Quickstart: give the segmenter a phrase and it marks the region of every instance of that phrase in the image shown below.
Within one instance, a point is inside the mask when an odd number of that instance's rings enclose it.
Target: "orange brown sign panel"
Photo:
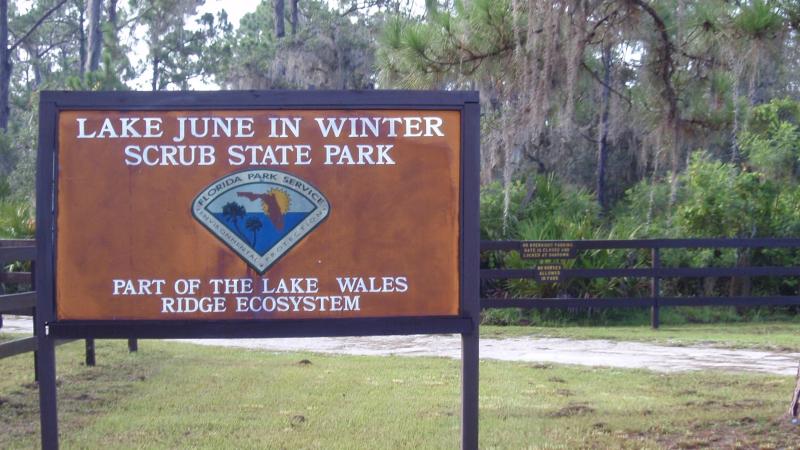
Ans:
[[[208,110],[167,111],[63,110],[57,120],[56,313],[57,320],[195,320],[453,316],[459,315],[460,172],[461,112],[450,110],[323,109],[277,110]]]

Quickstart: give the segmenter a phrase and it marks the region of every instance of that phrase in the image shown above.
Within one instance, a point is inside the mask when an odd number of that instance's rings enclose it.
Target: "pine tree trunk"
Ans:
[[[109,0],[107,8],[107,17],[108,23],[112,25],[114,33],[116,35],[117,19],[117,0]]]
[[[79,25],[79,59],[80,57],[79,65],[80,75],[82,78],[85,72],[86,62],[86,43],[85,20],[85,15],[84,2],[81,2],[80,6]]]
[[[102,0],[88,0],[87,9],[87,18],[88,22],[87,27],[87,55],[85,63],[84,72],[90,72],[98,70],[100,61],[101,50],[103,37],[100,23]]]
[[[800,366],[799,364],[796,379],[796,385],[788,413],[789,418],[793,419],[793,422],[797,421],[800,417]]]
[[[152,59],[151,90],[156,92],[158,89],[159,71],[160,59],[155,57]]]
[[[25,45],[25,50],[30,56],[30,63],[31,69],[33,73],[34,79],[34,88],[38,88],[42,84],[41,61],[36,46],[32,47]]]
[[[609,130],[610,91],[612,64],[612,47],[610,43],[606,43],[603,48],[602,58],[604,69],[604,75],[601,98],[601,111],[599,127],[597,178],[596,182],[597,198],[601,211],[605,212],[607,206],[606,193],[605,174],[607,162],[608,146],[607,142]]]
[[[8,26],[8,4],[7,0],[0,0],[0,129],[6,131],[8,126],[9,114],[9,89],[12,66],[11,64],[8,43],[8,37],[9,33]]]
[[[284,0],[274,0],[275,17],[276,35],[277,38],[281,38],[285,36],[284,12],[284,8],[285,4]]]
[[[295,35],[298,29],[298,23],[299,15],[298,6],[299,0],[292,0],[291,26],[292,35]]]

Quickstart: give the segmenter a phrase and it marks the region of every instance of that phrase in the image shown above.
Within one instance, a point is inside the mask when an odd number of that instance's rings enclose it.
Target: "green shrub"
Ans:
[[[510,199],[507,217],[504,218],[504,187],[498,182],[491,183],[481,190],[480,200],[481,238],[493,240],[507,239],[542,240],[573,239],[589,239],[601,225],[599,218],[599,210],[592,194],[585,190],[575,189],[560,183],[553,174],[542,175],[538,174],[532,176],[527,183],[520,180],[512,182],[509,187]]]
[[[29,202],[6,199],[0,200],[0,239],[30,239],[34,237],[35,231],[35,220],[33,208]]]
[[[481,196],[482,239],[556,240],[665,238],[762,237],[800,236],[800,188],[791,172],[775,172],[786,160],[769,165],[766,159],[742,165],[718,161],[700,151],[694,154],[687,168],[679,177],[674,203],[670,204],[671,185],[667,182],[641,182],[630,189],[606,218],[601,217],[592,194],[562,184],[553,176],[535,175],[526,183],[517,180],[510,187],[510,205],[505,229],[503,225],[503,188],[497,183],[485,187]],[[650,289],[649,278],[618,278],[574,279],[559,283],[538,283],[533,280],[505,280],[488,284],[492,297],[555,298],[647,297]],[[756,277],[741,279],[708,277],[696,278],[662,279],[661,292],[663,296],[799,295],[800,280],[789,277]],[[794,249],[726,249],[665,249],[660,252],[663,267],[800,266],[800,252]],[[552,325],[570,323],[599,324],[643,324],[649,321],[649,311],[636,309],[571,310],[518,310],[488,311],[484,317],[487,323],[523,323]],[[536,265],[554,262],[565,268],[624,268],[649,267],[651,263],[649,250],[595,250],[579,252],[575,259],[552,261],[524,261],[517,252],[498,253],[484,256],[483,267],[531,268]],[[664,323],[680,323],[755,320],[794,314],[797,308],[755,308],[693,307],[689,308],[666,308],[663,317]],[[784,135],[797,116],[785,112],[791,108],[772,107],[768,114],[757,109],[751,121],[753,129],[747,155],[753,155],[756,138],[773,142],[789,139]],[[771,115],[783,118],[773,127],[764,117]],[[758,171],[759,167],[774,171],[771,175]]]

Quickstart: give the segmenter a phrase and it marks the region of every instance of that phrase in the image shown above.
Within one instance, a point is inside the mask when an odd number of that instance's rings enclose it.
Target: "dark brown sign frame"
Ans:
[[[477,448],[478,424],[478,329],[480,317],[479,292],[479,177],[479,103],[477,92],[413,91],[237,91],[215,92],[57,92],[41,92],[39,113],[40,123],[37,169],[37,253],[36,290],[38,295],[36,328],[39,338],[38,362],[40,374],[40,399],[43,448],[58,448],[56,400],[54,340],[76,338],[248,338],[350,336],[459,333],[462,337],[462,448]],[[55,288],[57,228],[58,120],[61,111],[74,110],[150,111],[157,110],[210,110],[336,109],[451,110],[461,112],[460,161],[459,315],[452,317],[407,317],[280,320],[114,320],[56,320]]]

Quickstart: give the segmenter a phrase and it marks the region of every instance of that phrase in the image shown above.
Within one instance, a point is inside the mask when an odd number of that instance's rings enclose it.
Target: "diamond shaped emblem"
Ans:
[[[291,174],[273,170],[247,170],[233,173],[214,182],[202,190],[192,202],[192,215],[216,237],[225,244],[260,274],[264,272],[327,218],[330,210],[329,202],[321,192],[309,183]]]

